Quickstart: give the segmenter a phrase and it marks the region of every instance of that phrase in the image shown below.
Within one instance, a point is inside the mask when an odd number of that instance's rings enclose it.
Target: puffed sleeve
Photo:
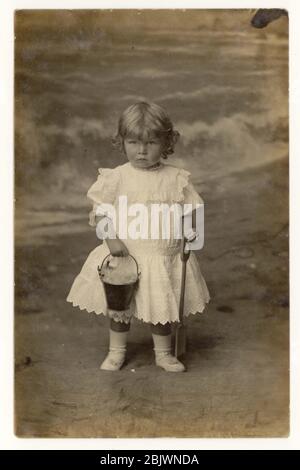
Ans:
[[[184,214],[188,213],[196,208],[200,205],[203,205],[204,203],[203,199],[201,197],[195,189],[193,184],[190,181],[184,189],[184,204],[191,204],[191,208],[187,208]]]
[[[185,215],[191,212],[199,206],[204,204],[203,200],[196,190],[194,186],[190,180],[190,172],[180,168],[177,178],[178,186],[181,192],[181,196],[182,202],[186,205],[192,205],[189,207],[185,207],[184,214]]]
[[[93,208],[89,215],[89,225],[96,226],[95,217],[96,219],[96,211],[99,215],[101,213],[105,214],[105,211],[101,211],[101,204],[109,204],[113,205],[117,196],[120,176],[117,167],[116,169],[100,168],[99,173],[97,180],[90,188],[87,193],[87,197],[93,204]]]
[[[182,169],[179,176],[179,180],[181,181],[182,191],[182,200],[184,204],[183,211],[184,219],[189,221],[189,223],[184,225],[185,236],[189,241],[189,249],[199,250],[203,247],[204,213],[204,204],[203,200],[196,190],[193,184],[190,180],[191,173]],[[197,209],[195,213],[196,219],[191,215],[195,209]]]

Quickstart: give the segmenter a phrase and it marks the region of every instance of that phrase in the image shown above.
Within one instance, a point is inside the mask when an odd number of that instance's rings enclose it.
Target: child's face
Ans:
[[[152,135],[143,137],[129,136],[124,139],[124,148],[126,155],[128,159],[134,167],[139,168],[149,168],[153,166],[159,162],[162,154],[163,147],[163,143],[161,139]]]

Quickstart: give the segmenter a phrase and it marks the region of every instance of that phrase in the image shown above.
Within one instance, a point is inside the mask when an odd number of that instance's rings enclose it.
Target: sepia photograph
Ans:
[[[14,18],[14,415],[15,435],[20,438],[288,438],[290,430],[289,345],[289,12],[284,9],[169,9],[89,9],[15,10]]]

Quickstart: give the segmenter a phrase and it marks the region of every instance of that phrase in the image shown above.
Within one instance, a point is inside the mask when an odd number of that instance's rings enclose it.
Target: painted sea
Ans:
[[[210,181],[225,178],[287,157],[288,147],[288,59],[287,18],[281,18],[264,30],[257,30],[250,25],[252,10],[202,10],[177,12],[178,11],[107,11],[19,12],[16,17],[15,118],[16,146],[16,190],[22,212],[33,210],[31,224],[40,224],[41,209],[50,209],[54,202],[61,208],[61,214],[47,214],[47,220],[72,222],[76,226],[80,208],[87,208],[86,191],[95,178],[99,167],[113,167],[126,161],[112,146],[111,139],[115,132],[120,113],[129,105],[141,99],[153,101],[165,107],[170,114],[181,136],[175,155],[169,158],[169,163],[183,167],[192,172],[192,177],[201,193],[209,191]],[[34,209],[39,209],[39,217],[34,213]],[[71,214],[70,207],[78,210]],[[66,230],[72,229],[68,222]]]

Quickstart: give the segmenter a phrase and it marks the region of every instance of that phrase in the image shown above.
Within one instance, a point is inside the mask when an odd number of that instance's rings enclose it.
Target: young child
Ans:
[[[129,237],[121,239],[115,231],[115,226],[110,224],[110,236],[90,253],[79,274],[75,279],[67,299],[73,306],[110,317],[109,344],[109,352],[100,368],[104,370],[116,371],[121,368],[125,359],[127,339],[131,318],[134,317],[150,324],[154,345],[156,365],[167,371],[176,372],[184,371],[185,367],[171,352],[171,324],[178,321],[182,262],[180,256],[180,239],[173,236],[171,229],[169,238],[147,238]],[[189,180],[190,173],[182,169],[166,164],[161,161],[174,152],[174,147],[179,136],[166,112],[158,104],[139,102],[126,109],[120,117],[117,135],[113,142],[124,154],[129,162],[112,169],[104,168],[100,169],[97,181],[92,185],[87,194],[94,206],[90,216],[90,225],[95,226],[106,214],[98,210],[104,202],[118,207],[119,196],[127,196],[128,207],[135,203],[141,203],[148,207],[155,203],[200,205],[202,200]],[[105,293],[96,268],[109,253],[116,257],[131,255],[136,259],[141,273],[138,286],[129,312],[115,312],[107,309]],[[192,250],[187,265],[184,310],[184,316],[203,311],[209,299],[209,294],[195,254]]]

